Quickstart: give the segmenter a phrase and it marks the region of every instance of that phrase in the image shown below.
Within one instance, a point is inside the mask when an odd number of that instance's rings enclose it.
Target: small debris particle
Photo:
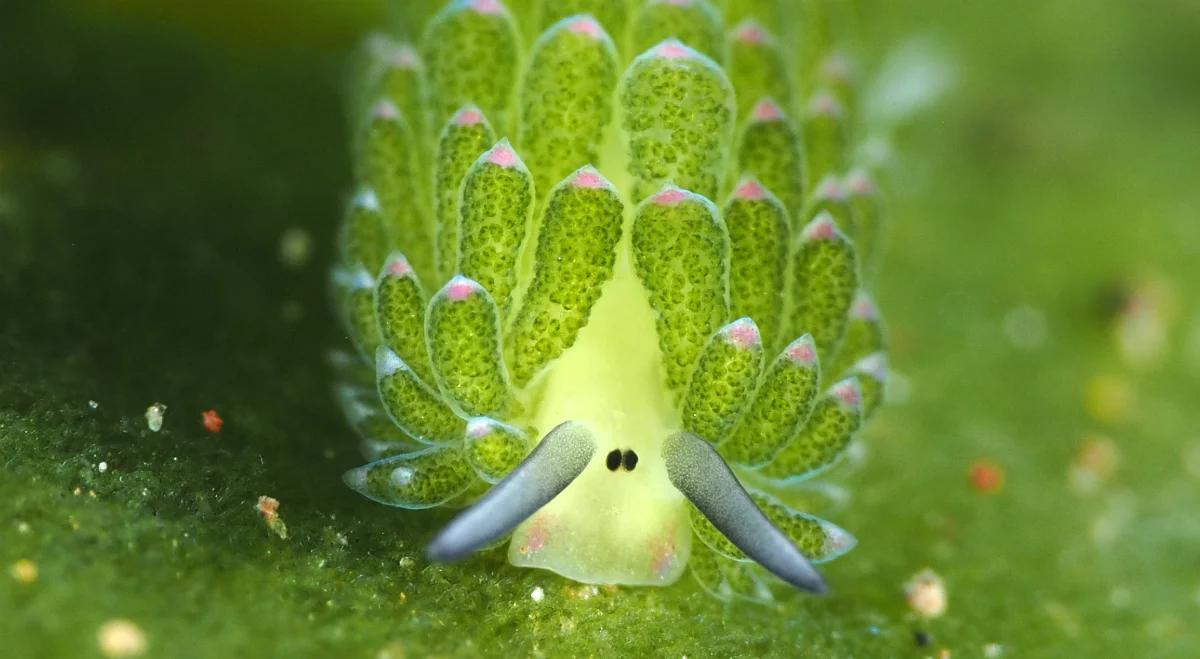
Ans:
[[[309,259],[312,249],[312,238],[308,231],[299,227],[290,227],[284,231],[280,238],[279,249],[279,257],[282,264],[287,267],[295,269],[303,266]]]
[[[105,473],[108,469],[108,465],[106,461],[101,461],[97,466],[99,473]]]
[[[1097,421],[1110,425],[1119,424],[1127,418],[1134,403],[1134,393],[1128,381],[1120,377],[1109,375],[1098,375],[1089,379],[1085,386],[1084,397],[1084,403],[1089,415]]]
[[[269,529],[282,539],[287,539],[287,528],[285,524],[278,514],[278,510],[280,503],[277,499],[264,495],[258,497],[257,510],[267,525]]]
[[[538,586],[533,589],[530,594],[531,599],[535,602],[539,603],[543,601],[545,597],[545,593],[542,587]]]
[[[414,559],[409,556],[403,556],[398,562],[399,567],[406,568],[412,567],[415,563]]]
[[[1021,306],[1011,309],[1005,316],[1003,322],[1003,330],[1010,343],[1015,347],[1023,350],[1034,350],[1044,345],[1048,335],[1046,318],[1042,310],[1029,306]]]
[[[576,587],[568,587],[566,590],[567,596],[571,599],[586,601],[600,594],[597,586],[588,584],[581,584]]]
[[[1118,465],[1120,457],[1116,444],[1110,439],[1103,436],[1095,435],[1085,438],[1068,470],[1068,477],[1072,490],[1081,495],[1094,493],[1105,483],[1110,480]]]
[[[106,657],[115,658],[134,657],[142,655],[146,651],[147,643],[145,634],[139,626],[129,620],[115,619],[107,622],[98,629],[97,638],[100,651]]]
[[[148,407],[145,412],[145,417],[149,430],[153,432],[159,432],[162,428],[164,417],[167,407],[165,404],[156,402]]]
[[[17,523],[17,530],[19,534],[24,535],[28,535],[32,530],[30,526],[27,522],[21,521]]]
[[[946,648],[941,648],[937,654],[938,659],[950,659],[951,655],[951,651]]]
[[[376,655],[376,659],[406,659],[407,656],[406,649],[403,643],[399,641],[393,641],[380,649]]]
[[[98,401],[93,400],[89,400],[88,405],[90,409],[94,410],[98,409],[99,405]]]
[[[21,559],[12,564],[9,571],[12,578],[19,583],[26,584],[30,584],[37,580],[39,573],[38,565],[29,559]]]
[[[925,618],[935,618],[944,614],[947,608],[947,595],[945,586],[941,577],[929,567],[915,574],[905,585],[905,591],[909,605],[912,609]]]
[[[919,647],[925,647],[931,644],[933,640],[933,638],[931,634],[923,630],[917,630],[914,634],[914,642]]]
[[[994,643],[989,643],[983,646],[982,651],[983,656],[987,659],[994,659],[1003,655],[1004,651],[1004,648],[1001,644],[992,642]]]
[[[211,433],[220,433],[225,422],[215,409],[211,409],[202,412],[202,422],[205,429]]]
[[[987,494],[995,493],[1002,489],[1005,481],[1005,472],[998,464],[985,460],[977,460],[971,464],[968,471],[971,484],[977,491]]]

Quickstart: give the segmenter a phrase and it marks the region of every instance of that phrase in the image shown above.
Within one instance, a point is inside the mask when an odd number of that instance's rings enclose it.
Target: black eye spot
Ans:
[[[624,453],[623,462],[624,466],[627,471],[632,471],[636,466],[638,462],[638,456],[633,450],[629,450]]]
[[[606,458],[606,466],[611,471],[616,471],[621,466],[622,460],[622,455],[620,450],[615,449],[609,453]]]

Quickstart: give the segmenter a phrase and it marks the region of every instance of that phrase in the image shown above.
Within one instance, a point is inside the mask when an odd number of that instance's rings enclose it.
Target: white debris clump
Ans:
[[[104,656],[112,658],[120,658],[141,656],[145,651],[147,646],[146,635],[140,627],[131,621],[122,619],[113,619],[101,626],[97,633],[97,640],[100,651]]]
[[[926,568],[913,576],[905,585],[904,590],[910,607],[920,615],[926,618],[936,618],[944,614],[948,605],[948,599],[944,582],[940,576],[930,568]]]
[[[149,429],[153,432],[159,432],[162,428],[164,417],[167,407],[165,404],[156,402],[148,407],[145,412],[145,418]]]
[[[105,473],[108,469],[108,465],[106,461],[101,461],[97,466],[99,473]]]
[[[545,593],[542,587],[538,586],[533,589],[530,594],[531,599],[535,602],[539,603],[543,601],[545,597]]]

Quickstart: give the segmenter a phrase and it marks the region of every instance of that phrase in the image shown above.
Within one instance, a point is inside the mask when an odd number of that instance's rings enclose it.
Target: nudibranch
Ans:
[[[417,45],[377,35],[366,44],[352,100],[356,192],[340,227],[332,296],[353,348],[337,360],[338,397],[371,462],[344,474],[348,486],[378,503],[409,509],[449,506],[464,508],[427,546],[432,561],[454,561],[505,542],[512,565],[547,569],[584,583],[664,586],[690,571],[703,588],[721,598],[767,599],[773,576],[799,589],[822,593],[827,585],[813,565],[837,557],[856,544],[852,534],[808,511],[830,501],[804,480],[832,466],[881,401],[886,373],[885,337],[879,312],[868,294],[884,211],[871,173],[853,160],[853,86],[844,66],[825,66],[832,53],[820,2],[669,0],[558,0],[506,6],[499,0],[457,0],[433,12]]]

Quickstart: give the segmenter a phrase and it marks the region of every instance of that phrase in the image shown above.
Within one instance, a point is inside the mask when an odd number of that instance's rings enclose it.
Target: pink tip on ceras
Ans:
[[[419,68],[420,60],[416,50],[411,46],[407,44],[403,44],[394,49],[389,59],[390,63],[392,67],[403,70],[414,70]]]
[[[833,93],[828,91],[822,91],[815,94],[811,100],[809,106],[809,110],[811,114],[821,116],[842,117],[844,110],[841,103]]]
[[[788,359],[795,363],[810,365],[816,362],[817,356],[815,345],[811,336],[806,334],[789,345],[785,353]]]
[[[567,26],[567,29],[574,33],[590,37],[597,40],[602,39],[604,35],[603,29],[597,21],[590,16],[583,16],[571,21]]]
[[[754,107],[752,111],[752,119],[760,122],[779,121],[783,119],[783,112],[777,103],[770,99],[762,99]]]
[[[831,387],[831,392],[840,402],[844,406],[850,408],[859,408],[862,404],[862,394],[860,385],[857,378],[851,377],[840,381]]]
[[[757,45],[765,43],[768,39],[768,35],[765,29],[758,22],[751,20],[746,20],[735,28],[735,38],[742,43]]]
[[[364,188],[354,197],[353,202],[354,206],[372,211],[379,211],[381,208],[376,194],[371,188]]]
[[[494,15],[504,13],[506,10],[503,4],[498,0],[472,0],[469,4],[470,8],[479,13],[484,14],[490,14]]]
[[[827,199],[837,201],[844,201],[844,191],[842,185],[834,175],[829,175],[822,179],[814,193],[814,197],[818,199]]]
[[[664,206],[673,206],[682,202],[688,198],[688,193],[678,188],[669,188],[660,192],[653,197],[652,201],[656,204]]]
[[[599,189],[608,187],[609,183],[598,171],[590,167],[585,167],[577,172],[571,182],[575,187],[591,189]]]
[[[406,277],[412,275],[414,271],[411,265],[405,256],[398,254],[390,258],[386,267],[386,274],[390,276]]]
[[[831,240],[835,238],[838,232],[836,224],[831,216],[827,211],[823,211],[805,227],[802,233],[802,239],[806,241]]]
[[[463,301],[467,299],[481,288],[479,283],[460,275],[453,278],[447,285],[445,290],[447,298],[452,301]]]
[[[749,350],[761,346],[761,335],[759,329],[752,319],[747,316],[734,321],[725,327],[723,333],[728,342],[740,350]]]
[[[455,125],[474,125],[483,123],[484,119],[482,111],[477,106],[466,106],[457,113],[454,118]]]
[[[488,161],[503,168],[511,168],[515,167],[521,162],[519,158],[507,141],[503,141],[491,150],[488,157]]]
[[[852,194],[863,196],[870,196],[877,194],[877,187],[874,181],[868,173],[862,169],[855,169],[847,176],[845,184]]]
[[[659,56],[668,59],[688,59],[694,57],[695,53],[692,49],[675,39],[669,39],[655,48],[654,53]]]
[[[888,372],[888,362],[886,353],[882,352],[876,352],[868,355],[859,360],[853,367],[853,371],[869,375],[877,381],[882,382],[886,381]]]
[[[734,195],[736,199],[752,201],[758,201],[766,198],[766,190],[756,179],[746,179],[736,189]]]
[[[850,314],[852,318],[859,320],[873,321],[878,319],[878,310],[871,297],[864,292],[859,292],[852,305]]]
[[[466,431],[469,437],[476,439],[481,439],[491,434],[494,430],[494,423],[490,418],[482,417],[478,417],[468,420]]]
[[[398,118],[400,113],[398,109],[391,101],[385,100],[380,100],[374,107],[373,113],[374,117],[378,119],[393,120]]]

